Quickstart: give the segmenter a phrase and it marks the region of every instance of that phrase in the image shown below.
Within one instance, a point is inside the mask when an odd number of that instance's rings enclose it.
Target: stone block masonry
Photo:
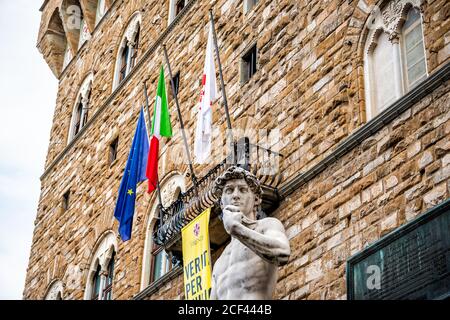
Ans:
[[[43,299],[53,281],[57,279],[64,283],[64,299],[83,299],[88,281],[89,267],[98,241],[107,230],[118,231],[113,215],[115,202],[140,108],[144,104],[143,81],[147,83],[151,100],[155,95],[159,67],[163,62],[162,43],[166,44],[174,73],[180,71],[179,99],[185,124],[193,136],[206,44],[208,27],[208,10],[213,7],[228,99],[233,126],[243,130],[280,129],[282,140],[270,147],[284,155],[280,164],[283,174],[280,189],[300,173],[309,171],[334,152],[340,143],[366,125],[362,49],[365,34],[364,27],[373,1],[316,1],[260,0],[250,12],[244,15],[242,1],[225,0],[209,1],[191,0],[176,22],[168,25],[169,1],[110,0],[107,13],[95,29],[90,25],[91,38],[78,50],[66,68],[58,73],[59,85],[37,212],[24,293],[24,299]],[[346,298],[345,261],[352,255],[450,196],[450,133],[449,84],[447,79],[379,128],[369,137],[357,143],[332,164],[311,175],[308,180],[282,200],[279,207],[273,214],[283,222],[291,242],[292,253],[289,263],[280,269],[275,299],[342,299]],[[131,299],[150,284],[142,282],[143,267],[151,255],[146,244],[151,209],[157,201],[155,194],[147,195],[143,183],[138,189],[132,240],[123,244],[119,239],[115,263],[115,276],[112,291],[114,299]],[[445,1],[428,1],[423,4],[423,27],[428,75],[433,75],[447,65],[449,54],[450,24],[447,16],[449,3]],[[113,88],[116,60],[120,41],[131,16],[138,11],[142,17],[141,34],[136,66],[122,84]],[[68,142],[69,128],[77,92],[89,72],[93,77],[88,123],[72,141]],[[181,174],[189,187],[188,166],[177,164],[174,158],[180,139],[174,136],[161,147],[160,178],[163,182],[174,173]],[[184,299],[183,278],[178,276],[168,280],[144,299]],[[52,49],[44,39],[53,12],[62,6],[62,0],[48,0],[42,8],[42,19],[38,39],[44,57]],[[257,47],[258,64],[256,74],[247,82],[242,84],[240,74],[241,58],[254,43]],[[220,99],[214,106],[214,123],[222,130],[227,127]],[[109,144],[119,137],[117,160],[109,164]],[[168,95],[171,116],[176,132],[178,124],[172,97]],[[62,208],[62,197],[70,189],[70,204],[67,211]],[[212,166],[194,166],[199,175],[206,173]],[[86,10],[93,1],[81,0],[81,7]]]

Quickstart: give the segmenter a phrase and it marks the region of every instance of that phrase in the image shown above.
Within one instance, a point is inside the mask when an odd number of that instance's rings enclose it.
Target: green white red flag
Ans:
[[[151,138],[146,171],[146,175],[148,179],[148,193],[152,192],[157,188],[158,176],[159,141],[163,137],[172,137],[172,129],[170,119],[170,114],[168,109],[163,66],[161,66],[160,76],[158,81],[157,94],[154,109],[151,132]]]

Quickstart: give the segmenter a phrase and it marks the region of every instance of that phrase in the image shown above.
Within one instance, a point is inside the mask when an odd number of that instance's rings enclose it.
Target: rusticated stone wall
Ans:
[[[53,280],[60,279],[65,284],[64,299],[83,299],[88,269],[96,243],[106,230],[117,231],[117,223],[113,217],[114,206],[140,107],[144,102],[142,82],[147,81],[150,98],[154,97],[159,68],[163,60],[161,44],[166,43],[173,70],[181,73],[179,99],[186,128],[193,134],[208,30],[208,9],[213,7],[227,93],[233,126],[245,130],[280,130],[282,139],[271,146],[284,155],[280,170],[284,173],[281,186],[297,174],[310,168],[332,153],[338,143],[365,124],[362,51],[365,36],[364,27],[373,1],[281,1],[260,0],[252,11],[244,16],[242,1],[232,0],[205,1],[192,0],[178,22],[168,30],[168,1],[118,0],[109,2],[110,9],[100,24],[91,30],[92,36],[74,55],[72,62],[57,74],[60,80],[36,220],[24,293],[24,299],[42,299]],[[283,222],[291,239],[292,255],[289,264],[280,269],[276,298],[302,299],[327,299],[346,298],[344,260],[371,242],[449,197],[449,98],[447,82],[427,96],[284,200],[274,215]],[[140,292],[146,230],[155,195],[147,195],[143,184],[139,187],[132,239],[124,244],[118,239],[113,295],[115,299],[129,299]],[[423,23],[428,70],[431,75],[449,61],[449,3],[435,0],[423,3]],[[121,86],[113,88],[114,70],[119,42],[130,18],[138,10],[142,16],[141,39],[137,65]],[[72,112],[80,85],[89,73],[94,74],[88,124],[72,142],[67,141]],[[176,136],[163,146],[160,164],[161,181],[174,172],[186,175],[188,168],[173,161],[182,152],[179,133],[175,128]],[[240,58],[254,43],[258,47],[258,71],[246,84],[240,81]],[[182,298],[182,276],[166,283],[148,298]],[[43,9],[38,42],[42,39],[51,16],[61,4],[62,0],[49,0]],[[223,130],[227,127],[220,102],[214,105],[214,123]],[[118,160],[108,163],[108,145],[119,136]],[[69,189],[71,193],[69,210],[65,211],[61,208],[63,194]],[[174,104],[169,94],[171,116],[174,126],[178,126]],[[194,166],[201,177],[212,165]]]

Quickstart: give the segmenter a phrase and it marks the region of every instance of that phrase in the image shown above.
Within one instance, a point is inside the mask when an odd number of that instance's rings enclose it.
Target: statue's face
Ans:
[[[231,205],[239,207],[241,212],[247,217],[254,220],[256,219],[256,212],[255,208],[257,204],[257,199],[255,195],[248,185],[245,179],[235,179],[227,181],[224,187],[221,199],[222,203],[222,207],[227,205]]]

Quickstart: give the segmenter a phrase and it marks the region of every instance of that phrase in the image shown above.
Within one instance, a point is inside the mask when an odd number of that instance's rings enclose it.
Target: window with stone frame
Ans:
[[[257,48],[255,44],[254,46],[244,54],[241,60],[241,83],[245,83],[250,80],[251,77],[256,73],[257,69]]]
[[[107,270],[106,281],[104,289],[102,294],[103,300],[112,300],[112,289],[114,277],[114,270],[115,256],[115,252],[113,252],[113,254],[108,264]]]
[[[123,81],[133,68],[136,65],[139,52],[140,38],[140,31],[141,17],[139,13],[138,13],[133,16],[130,22],[121,41],[116,62],[116,68],[114,80],[113,85],[113,90]]]
[[[184,8],[187,5],[188,1],[189,0],[170,0],[169,15],[169,23],[171,23],[178,15]]]
[[[134,68],[134,67],[136,64],[137,59],[139,51],[140,29],[140,27],[138,27],[136,34],[134,38],[134,44],[131,49],[130,47],[131,55],[130,69]]]
[[[90,299],[93,300],[98,300],[99,298],[100,293],[101,275],[101,267],[102,266],[98,265],[95,274],[93,275],[92,284],[93,289],[91,295]]]
[[[421,1],[390,1],[383,7],[379,13],[374,12],[369,19],[370,26],[364,50],[364,72],[367,120],[371,119],[395,102],[427,77],[427,72],[421,13],[416,5]]]
[[[182,262],[178,258],[173,256],[172,252],[166,252],[163,247],[156,245],[153,241],[152,254],[151,253],[152,259],[151,272],[150,283],[154,282],[169,272]],[[177,187],[175,190],[173,200],[179,199],[181,195],[181,188]],[[154,225],[153,234],[157,233],[157,229],[159,226],[158,222]],[[164,221],[164,217],[161,216],[161,211],[158,210],[159,217],[159,221]],[[179,205],[183,205],[182,201]]]
[[[160,283],[158,280],[168,273],[179,267],[182,263],[182,257],[175,253],[165,251],[164,248],[158,245],[156,240],[158,237],[158,228],[165,223],[169,215],[161,214],[159,202],[156,198],[148,214],[149,218],[147,219],[146,234],[144,246],[144,252],[141,279],[141,290],[143,290],[148,286],[155,282]],[[175,203],[177,213],[183,210],[184,203],[181,199],[183,190],[186,190],[185,176],[181,174],[173,174],[160,186],[161,190],[162,198],[163,203],[171,204]]]
[[[63,296],[64,284],[59,280],[54,280],[56,281],[52,281],[52,283],[47,291],[47,294],[45,295],[44,300],[63,300]]]
[[[122,50],[120,59],[121,59],[120,65],[119,76],[119,83],[123,81],[123,80],[126,76],[128,71],[128,64],[129,50],[129,46],[127,46]]]
[[[109,147],[109,164],[112,165],[117,158],[118,148],[118,143],[119,141],[117,136],[110,144]]]
[[[106,0],[98,0],[97,4],[96,13],[95,25],[97,25],[101,20],[105,14],[107,10],[106,4]]]
[[[402,28],[401,37],[402,35],[402,46],[404,74],[405,87],[408,91],[411,89],[421,81],[425,79],[427,75],[425,55],[425,51],[422,24],[420,13],[417,9],[413,8],[408,11],[407,18]]]
[[[82,125],[82,119],[84,118],[82,115],[83,109],[83,105],[81,101],[79,101],[76,107],[74,123],[73,136],[76,136],[80,130]]]
[[[177,16],[184,8],[187,2],[187,0],[176,0],[175,15]]]
[[[173,76],[173,81],[175,90],[175,94],[179,95],[178,94],[179,90],[180,78],[180,73],[179,71],[174,75]],[[174,99],[172,89],[170,88],[170,96]],[[170,85],[171,87],[171,82]]]
[[[150,281],[151,283],[156,281],[171,270],[173,266],[172,262],[172,258],[171,254],[166,252],[163,247],[154,244],[152,251],[152,264],[151,277]]]
[[[69,209],[70,203],[70,190],[68,190],[63,194],[62,201],[62,208],[63,212],[67,211]]]
[[[89,266],[88,276],[84,296],[84,300],[112,300],[113,296],[114,274],[114,268],[117,255],[117,237],[115,233],[111,231],[107,231],[102,237],[96,246],[94,253],[91,258],[91,262]]]
[[[244,0],[244,14],[246,14],[253,9],[253,7],[257,4],[258,0]]]
[[[112,300],[112,289],[114,277],[114,259],[115,253],[114,253],[109,261],[106,273],[102,273],[100,264],[98,264],[96,271],[92,279],[92,287],[93,289],[91,293],[91,300],[99,300],[100,297],[102,301],[103,300]],[[106,277],[105,278],[105,282],[102,284],[102,276]]]
[[[76,97],[75,104],[71,117],[71,121],[68,138],[68,143],[75,138],[88,121],[89,109],[90,109],[91,89],[93,78],[92,74],[90,74],[84,80]]]

